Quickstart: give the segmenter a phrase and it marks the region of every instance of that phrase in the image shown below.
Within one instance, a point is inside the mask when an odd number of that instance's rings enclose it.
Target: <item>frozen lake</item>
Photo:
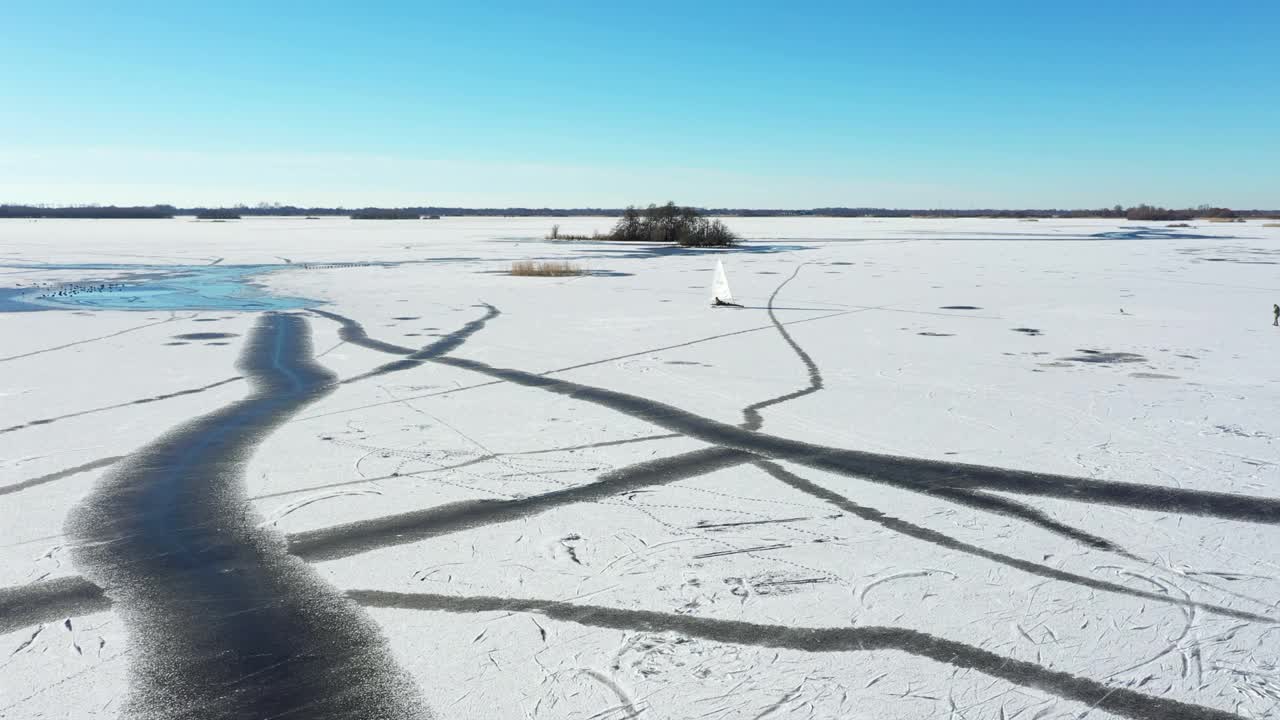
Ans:
[[[609,218],[449,218],[433,221],[256,218],[234,222],[0,220],[0,718],[228,717],[439,718],[1173,718],[1280,717],[1280,384],[1277,379],[1280,229],[1258,222],[1181,226],[1108,220],[727,219],[748,241],[730,252],[542,240],[553,224],[569,234],[608,230]],[[510,277],[517,260],[568,260],[589,271],[580,277]],[[722,261],[741,310],[708,307],[715,261]]]

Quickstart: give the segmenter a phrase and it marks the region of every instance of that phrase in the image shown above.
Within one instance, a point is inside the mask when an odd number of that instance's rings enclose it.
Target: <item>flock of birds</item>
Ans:
[[[125,283],[69,284],[36,283],[32,286],[34,291],[40,291],[40,294],[36,295],[36,299],[64,299],[87,293],[101,293],[120,290],[126,287]]]

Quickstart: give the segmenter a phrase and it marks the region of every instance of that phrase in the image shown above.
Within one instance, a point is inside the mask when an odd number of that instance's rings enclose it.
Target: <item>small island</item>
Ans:
[[[638,209],[632,205],[626,208],[612,230],[607,234],[595,234],[590,236],[561,234],[558,225],[554,225],[546,238],[553,240],[592,240],[626,242],[672,243],[685,247],[731,247],[741,239],[721,221],[703,216],[697,208],[678,206],[671,201],[661,206],[650,204],[646,209]]]

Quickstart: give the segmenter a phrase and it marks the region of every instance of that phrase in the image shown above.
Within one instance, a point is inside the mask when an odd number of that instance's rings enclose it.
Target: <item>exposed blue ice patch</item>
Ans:
[[[39,306],[22,302],[20,298],[22,297],[25,291],[21,289],[7,288],[0,288],[0,313],[9,312],[24,312],[45,309]]]
[[[253,276],[290,267],[282,265],[210,265],[188,266],[89,264],[42,265],[13,266],[54,271],[110,271],[110,276],[91,277],[79,281],[46,285],[30,288],[0,288],[0,312],[46,309],[156,310],[255,311],[300,309],[320,305],[321,301],[297,297],[274,295],[252,281]]]

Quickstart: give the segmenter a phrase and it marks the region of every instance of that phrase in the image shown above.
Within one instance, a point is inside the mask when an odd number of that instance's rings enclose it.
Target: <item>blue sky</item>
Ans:
[[[466,3],[388,2],[377,4],[11,2],[5,6],[0,41],[0,202],[223,204],[269,202],[327,205],[614,206],[673,200],[702,206],[1087,207],[1140,203],[1280,208],[1280,3],[1274,2],[900,2]]]

